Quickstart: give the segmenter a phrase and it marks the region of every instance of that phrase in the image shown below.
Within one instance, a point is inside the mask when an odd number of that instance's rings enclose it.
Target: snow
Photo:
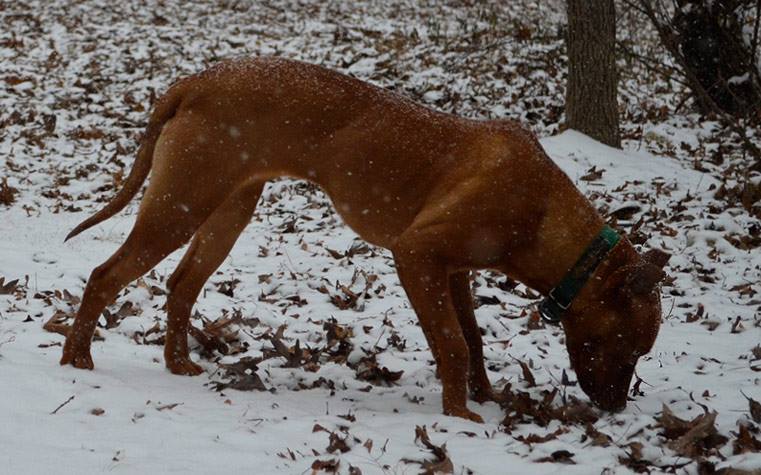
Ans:
[[[702,404],[718,413],[717,430],[728,437],[749,419],[746,395],[761,401],[761,363],[751,352],[761,341],[761,251],[732,244],[761,222],[745,209],[714,198],[717,188],[742,184],[743,154],[724,151],[723,163],[712,159],[729,141],[712,121],[674,112],[681,87],[632,68],[624,70],[621,89],[625,150],[611,149],[573,131],[561,132],[563,99],[562,2],[524,2],[519,10],[501,5],[465,7],[407,2],[351,6],[347,3],[269,2],[250,9],[245,2],[165,2],[161,5],[29,1],[6,7],[0,32],[0,85],[0,177],[19,190],[16,203],[0,206],[0,278],[21,280],[14,293],[0,295],[0,465],[6,473],[181,472],[309,473],[315,460],[340,460],[340,473],[419,473],[420,465],[403,460],[429,460],[434,456],[415,439],[415,426],[426,426],[433,445],[445,445],[457,473],[632,473],[619,460],[641,442],[643,457],[656,465],[684,464],[686,473],[697,473],[697,463],[676,455],[658,433],[654,419],[665,404],[683,419],[703,413]],[[158,322],[160,335],[166,325],[161,290],[184,250],[171,255],[150,275],[126,289],[108,311],[118,313],[126,301],[133,305],[112,329],[98,329],[105,340],[93,342],[94,372],[58,366],[63,337],[41,328],[57,311],[71,316],[89,273],[123,242],[135,218],[137,199],[122,213],[64,244],[64,235],[111,197],[131,165],[152,92],[161,93],[177,76],[197,71],[221,57],[265,53],[282,55],[324,64],[385,86],[439,109],[474,117],[506,117],[523,121],[540,134],[546,151],[607,217],[626,209],[617,225],[641,238],[642,249],[659,248],[672,253],[663,294],[664,321],[654,350],[640,361],[636,372],[643,381],[624,413],[600,415],[593,427],[613,438],[609,447],[590,444],[583,426],[520,424],[509,434],[503,430],[504,411],[495,403],[469,405],[487,421],[481,425],[441,415],[441,389],[427,345],[397,278],[389,252],[373,247],[347,252],[360,241],[341,222],[327,198],[310,183],[281,180],[268,184],[253,220],[222,267],[208,282],[195,308],[194,326],[238,313],[243,320],[232,326],[247,352],[206,358],[192,337],[192,356],[206,371],[195,378],[173,376],[164,369],[162,347],[144,335]],[[538,399],[555,387],[568,398],[587,399],[577,386],[562,384],[564,370],[574,383],[561,331],[553,327],[530,329],[529,314],[538,299],[524,286],[511,287],[502,277],[484,271],[474,281],[490,379],[500,389],[506,382]],[[226,381],[220,366],[273,350],[267,337],[284,324],[283,343],[318,349],[326,345],[325,322],[332,318],[352,332],[349,365],[376,351],[379,365],[403,373],[394,386],[371,385],[346,364],[320,360],[318,371],[283,367],[284,357],[264,359],[256,372],[270,391],[215,390],[213,382]],[[730,441],[708,460],[718,467],[761,468],[758,452],[733,455]],[[348,438],[349,451],[328,453],[329,435],[315,424]],[[572,452],[574,465],[537,462],[561,450]],[[548,434],[567,429],[548,442],[527,444],[516,438]],[[334,301],[347,298],[340,285],[361,296],[343,310]],[[648,35],[626,15],[620,24],[634,34]],[[518,361],[528,364],[537,386],[526,383]],[[519,39],[516,30],[530,26],[537,41]],[[57,118],[53,133],[45,133],[46,114]],[[584,179],[592,167],[603,173],[599,179]],[[232,297],[220,291],[234,279]]]
[[[362,347],[382,338],[379,314],[389,317],[409,349],[383,353],[382,365],[405,372],[397,387],[359,391],[364,385],[339,365],[325,365],[315,374],[280,367],[278,360],[267,360],[260,369],[273,392],[211,391],[206,383],[217,378],[215,364],[201,360],[207,374],[194,378],[174,377],[164,369],[160,346],[138,345],[128,337],[135,331],[148,329],[163,313],[147,292],[133,289],[126,296],[144,309],[143,315],[127,318],[117,331],[103,331],[107,341],[93,343],[94,372],[58,366],[60,346],[38,347],[62,342],[62,337],[43,331],[40,325],[51,310],[35,298],[0,297],[4,310],[0,326],[0,361],[5,418],[0,434],[5,449],[1,460],[10,473],[21,471],[83,473],[103,470],[129,472],[242,471],[256,468],[258,473],[298,473],[309,469],[314,459],[313,448],[321,452],[328,444],[325,432],[311,433],[315,423],[332,430],[348,422],[336,416],[352,414],[357,418],[348,431],[362,442],[374,440],[370,453],[359,444],[341,457],[343,467],[356,466],[364,473],[383,473],[387,464],[392,472],[414,473],[414,465],[399,463],[402,458],[425,459],[413,439],[415,425],[434,427],[433,442],[447,444],[451,459],[477,473],[497,473],[507,460],[516,472],[548,473],[557,470],[553,465],[530,463],[560,449],[574,452],[579,466],[563,468],[576,474],[616,467],[615,451],[598,448],[581,450],[574,433],[535,447],[526,459],[526,447],[499,431],[502,414],[496,403],[470,405],[487,420],[483,426],[440,415],[440,391],[424,341],[393,272],[388,254],[380,249],[375,257],[333,260],[318,248],[347,249],[354,236],[339,223],[312,230],[298,226],[298,234],[279,234],[276,210],[267,206],[267,197],[283,193],[278,204],[292,214],[310,207],[308,199],[292,194],[290,182],[278,182],[266,192],[259,218],[250,225],[220,272],[224,277],[242,279],[232,300],[208,285],[198,307],[208,317],[231,305],[273,327],[287,322],[289,336],[314,345],[316,324],[330,315],[362,334],[361,325],[373,326]],[[751,328],[754,308],[733,302],[725,296],[696,294],[688,298],[664,297],[665,319],[655,350],[639,364],[638,374],[651,386],[621,414],[604,416],[599,423],[613,438],[624,438],[649,423],[664,402],[683,411],[697,411],[687,395],[709,389],[712,397],[704,402],[719,411],[721,427],[731,428],[745,402],[740,393],[759,396],[759,380],[738,358],[758,342],[758,329]],[[111,254],[128,231],[134,214],[115,217],[104,225],[64,245],[62,237],[86,214],[41,214],[32,218],[13,208],[5,212],[0,242],[4,273],[12,277],[30,275],[28,296],[40,289],[66,289],[79,296],[88,271]],[[543,145],[569,176],[578,177],[589,167],[605,168],[609,187],[634,178],[647,182],[658,177],[696,195],[711,181],[673,161],[639,152],[613,150],[573,131],[542,140]],[[486,358],[504,368],[490,373],[492,380],[518,380],[513,358],[538,360],[537,385],[548,386],[567,364],[565,351],[551,329],[520,337],[520,320],[507,320],[489,305],[478,309],[478,319],[487,329]],[[347,282],[355,269],[376,273],[389,289],[383,298],[368,298],[362,311],[337,311],[314,288],[320,279]],[[686,324],[668,309],[699,300],[719,319],[743,316],[749,329],[728,339],[729,324],[711,333],[696,323]],[[297,310],[299,317],[277,315],[276,306],[259,304],[256,295],[274,292],[282,297],[295,294],[310,302]],[[295,391],[294,382],[318,377],[343,381],[333,395],[326,389]],[[661,241],[675,254],[676,266],[692,251],[683,238]],[[524,300],[499,291],[499,299],[508,301],[508,314],[525,305]],[[157,275],[167,275],[180,258],[177,253],[157,267]],[[732,458],[733,465],[756,464],[749,455]],[[548,344],[549,354],[541,356],[534,345],[536,339]],[[260,244],[281,255],[258,258]],[[272,285],[258,284],[256,275],[275,275]],[[759,264],[759,257],[737,254],[736,258]],[[71,396],[75,398],[52,416],[50,412]],[[512,338],[508,348],[492,342]],[[292,450],[297,460],[277,455]],[[420,404],[410,403],[406,395],[423,399]],[[98,407],[106,412],[98,417],[89,412]],[[296,240],[307,243],[308,252],[300,250]],[[577,388],[567,388],[570,393],[583,397]],[[699,377],[692,371],[704,367]]]

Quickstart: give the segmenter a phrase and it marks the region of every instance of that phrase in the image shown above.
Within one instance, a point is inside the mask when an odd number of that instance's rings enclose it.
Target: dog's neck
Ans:
[[[517,272],[513,272],[519,280],[546,296],[561,281],[600,232],[605,223],[592,204],[574,187],[569,179],[554,180],[555,186],[543,203],[545,212],[537,231],[534,242],[515,259]],[[609,273],[635,258],[636,253],[629,241],[623,238],[605,258],[586,285],[591,286],[599,285]]]

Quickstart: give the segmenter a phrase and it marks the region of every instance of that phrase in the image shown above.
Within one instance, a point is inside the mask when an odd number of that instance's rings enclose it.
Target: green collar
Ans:
[[[620,240],[620,235],[606,224],[570,270],[563,278],[559,284],[553,288],[540,304],[538,310],[541,317],[547,322],[554,324],[558,324],[576,296],[599,265]]]

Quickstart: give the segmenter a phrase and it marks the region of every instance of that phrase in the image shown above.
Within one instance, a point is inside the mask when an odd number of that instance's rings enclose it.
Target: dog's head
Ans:
[[[662,269],[670,256],[662,251],[654,250],[640,256],[629,245],[613,251],[608,262],[603,263],[574,301],[563,321],[571,364],[577,375],[581,387],[594,403],[602,409],[614,411],[623,409],[626,405],[628,391],[638,358],[650,351],[655,341],[661,321],[660,291],[658,284],[665,275]]]

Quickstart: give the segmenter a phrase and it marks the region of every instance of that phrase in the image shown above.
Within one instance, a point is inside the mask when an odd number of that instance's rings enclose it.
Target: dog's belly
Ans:
[[[345,223],[363,239],[374,245],[392,249],[397,238],[410,226],[423,204],[424,194],[412,196],[388,180],[367,180],[362,176],[355,176],[353,180],[340,179],[312,180],[324,190],[331,200],[337,212]]]
[[[392,248],[398,236],[408,227],[412,220],[410,211],[404,205],[393,206],[393,203],[386,203],[373,200],[354,201],[343,199],[333,200],[337,211],[346,224],[363,239],[375,245],[387,248]]]

